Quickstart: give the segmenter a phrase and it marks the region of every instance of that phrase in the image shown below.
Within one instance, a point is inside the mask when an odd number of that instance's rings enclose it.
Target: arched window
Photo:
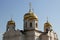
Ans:
[[[30,27],[32,27],[32,23],[30,21]]]
[[[26,23],[26,28],[27,26],[27,21]]]
[[[47,34],[48,33],[48,29],[46,29]]]
[[[38,27],[37,23],[36,22],[36,27]]]

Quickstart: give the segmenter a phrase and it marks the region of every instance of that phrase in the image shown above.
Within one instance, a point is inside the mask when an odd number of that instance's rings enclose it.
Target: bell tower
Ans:
[[[52,26],[51,25],[48,21],[48,19],[47,17],[47,21],[44,25],[44,32],[48,32],[48,31],[52,30]]]
[[[38,18],[32,10],[31,6],[31,2],[29,5],[29,12],[24,15],[24,30],[32,30],[35,29],[33,30],[38,30]]]
[[[8,21],[6,31],[16,30],[15,29],[15,23],[12,19],[12,17],[10,21]]]

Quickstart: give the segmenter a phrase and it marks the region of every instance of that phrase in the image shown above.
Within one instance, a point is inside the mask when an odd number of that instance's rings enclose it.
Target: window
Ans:
[[[38,26],[36,22],[36,28]]]
[[[26,23],[26,28],[27,26],[27,21]]]
[[[48,29],[46,29],[47,34],[48,33]]]
[[[32,23],[30,21],[30,27],[32,27]]]

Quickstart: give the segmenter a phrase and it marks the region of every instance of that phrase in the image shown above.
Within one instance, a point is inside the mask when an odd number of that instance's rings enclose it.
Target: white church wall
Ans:
[[[39,35],[40,37],[41,33],[35,31],[35,40],[40,40]]]
[[[34,31],[30,31],[26,32],[26,34],[25,38],[26,36],[26,40],[34,40],[34,33],[35,35]]]

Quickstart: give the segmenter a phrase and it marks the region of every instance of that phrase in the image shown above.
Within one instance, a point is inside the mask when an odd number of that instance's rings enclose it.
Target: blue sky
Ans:
[[[39,24],[38,27],[39,25],[38,29],[42,31],[43,31],[44,23],[45,23],[47,19],[46,18],[48,15],[48,19],[52,26],[53,30],[57,33],[58,37],[59,40],[60,40],[59,36],[60,38],[60,0],[0,0],[0,40],[2,40],[3,34],[6,30],[6,27],[7,23],[11,18],[12,17],[16,24],[16,29],[18,29],[22,30],[23,28],[23,18],[24,14],[28,12],[29,10],[29,2],[33,3],[32,4],[32,8],[34,9],[34,13],[38,16],[38,21],[39,19],[38,24]]]

